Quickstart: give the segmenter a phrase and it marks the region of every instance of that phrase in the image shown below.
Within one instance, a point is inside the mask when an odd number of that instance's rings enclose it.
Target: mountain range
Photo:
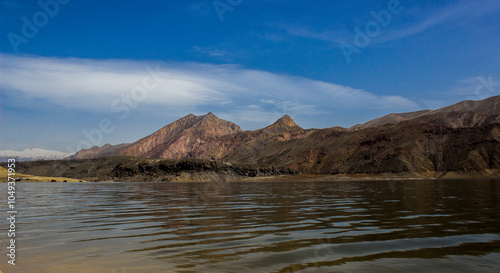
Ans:
[[[109,145],[82,150],[70,157],[74,159],[88,159],[112,156],[129,156],[156,159],[193,159],[223,161],[238,164],[253,164],[257,166],[271,166],[287,168],[300,173],[315,174],[369,174],[412,172],[421,173],[432,172],[436,175],[452,171],[457,172],[480,173],[489,172],[500,169],[500,95],[480,101],[464,101],[441,109],[389,115],[349,128],[336,127],[321,129],[302,129],[287,114],[268,127],[253,131],[244,131],[236,124],[219,118],[212,113],[202,116],[188,115],[131,144]]]
[[[29,149],[26,149],[22,151],[6,150],[0,150],[0,162],[6,162],[8,159],[13,158],[17,161],[29,161],[41,159],[53,160],[62,159],[72,155],[71,153],[67,153],[56,151],[40,149],[41,148],[33,148]]]

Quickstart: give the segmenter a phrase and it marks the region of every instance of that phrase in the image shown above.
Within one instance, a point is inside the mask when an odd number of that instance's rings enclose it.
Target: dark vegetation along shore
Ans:
[[[241,180],[248,177],[275,176],[280,175],[293,175],[298,173],[285,167],[262,167],[242,164],[238,165],[223,162],[191,159],[180,160],[150,159],[122,156],[107,157],[92,159],[63,160],[20,162],[17,165],[16,171],[44,177],[70,177],[87,181],[121,181],[125,182],[142,181],[151,181],[155,182],[168,181],[226,181]]]
[[[212,113],[202,116],[189,115],[167,125],[151,135],[130,144],[108,145],[81,150],[68,160],[25,162],[17,164],[15,171],[33,175],[67,177],[92,181],[199,181],[282,180],[420,178],[499,177],[500,163],[500,95],[480,101],[466,101],[434,111],[429,110],[399,114],[391,114],[350,128],[302,129],[287,114],[268,127],[253,131],[244,131],[236,124],[219,118]]]

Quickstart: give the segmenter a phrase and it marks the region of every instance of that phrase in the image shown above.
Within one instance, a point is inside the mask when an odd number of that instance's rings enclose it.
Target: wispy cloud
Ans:
[[[331,30],[327,30],[322,32],[319,32],[308,29],[302,26],[301,27],[295,26],[287,26],[285,28],[288,34],[295,36],[312,39],[323,41],[327,41],[337,43],[343,43],[347,41],[345,39],[346,33],[342,33],[335,32]]]
[[[449,94],[462,99],[473,100],[480,100],[488,97],[495,96],[500,94],[500,76],[491,74],[488,75],[471,77],[459,80],[457,85]]]
[[[409,37],[429,30],[445,23],[460,22],[461,20],[472,19],[496,12],[500,10],[500,2],[496,0],[487,0],[483,1],[462,1],[432,10],[412,10],[409,8],[405,8],[403,13],[394,16],[405,17],[405,23],[401,23],[397,25],[391,25],[372,41],[372,45],[385,43]],[[348,43],[352,43],[355,33],[351,30],[335,28],[330,28],[326,30],[313,30],[304,26],[298,26],[294,25],[284,26],[282,25],[278,28],[285,29],[289,35],[323,41],[329,41],[337,44]],[[366,16],[371,16],[368,12]],[[370,21],[374,19],[369,17]]]
[[[437,109],[465,100],[482,100],[494,96],[500,95],[500,74],[494,74],[492,73],[487,75],[480,75],[464,78],[457,81],[455,85],[446,90],[439,92],[433,91],[437,96],[426,98],[419,101],[421,103],[427,108],[432,109]]]
[[[227,51],[213,48],[214,47],[204,47],[194,46],[192,49],[193,52],[201,53],[201,54],[210,56],[211,57],[223,57],[227,55],[228,53]]]
[[[419,19],[420,15],[422,11],[419,11],[415,23],[387,32],[386,35],[382,35],[380,40],[376,42],[382,43],[401,39],[424,32],[439,25],[477,17],[500,10],[500,2],[495,0],[487,0],[485,1],[461,1],[439,9],[423,14],[427,14]]]
[[[1,65],[2,87],[7,95],[21,97],[25,100],[35,100],[72,109],[79,109],[91,111],[111,112],[111,102],[129,94],[134,87],[141,84],[145,75],[149,73],[147,67],[154,68],[159,76],[163,79],[157,87],[149,91],[146,98],[141,103],[145,109],[177,109],[194,113],[214,111],[236,122],[241,121],[257,122],[255,126],[265,125],[279,113],[297,116],[313,116],[319,113],[326,115],[334,113],[342,113],[334,118],[351,117],[366,111],[405,111],[418,109],[418,105],[412,101],[400,96],[381,96],[362,90],[346,86],[299,77],[248,69],[235,65],[218,65],[194,63],[160,63],[124,60],[95,60],[70,58],[66,59],[29,56],[0,55],[3,61]]]

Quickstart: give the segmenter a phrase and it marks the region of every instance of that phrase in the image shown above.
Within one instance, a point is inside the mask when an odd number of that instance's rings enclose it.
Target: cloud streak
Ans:
[[[374,39],[372,45],[381,44],[406,38],[429,30],[442,24],[480,17],[494,12],[500,10],[500,2],[495,0],[487,0],[483,1],[462,1],[428,12],[420,10],[416,11],[406,8],[406,13],[398,15],[399,17],[406,16],[405,21],[412,21],[402,25],[398,28],[394,28],[389,25],[388,29],[383,31],[380,36]],[[355,34],[352,30],[342,29],[330,29],[321,31],[309,29],[303,26],[281,26],[280,28],[285,29],[288,34],[294,36],[322,41],[332,42],[336,44],[348,43],[352,43]],[[406,4],[402,0],[402,5]],[[368,12],[365,16],[369,16]]]
[[[495,11],[500,8],[499,2],[494,0],[488,0],[484,1],[461,1],[443,8],[437,10],[431,13],[424,18],[416,21],[416,22],[400,29],[389,32],[378,41],[378,43],[383,43],[395,40],[398,40],[424,32],[432,28],[445,23],[457,21],[464,19],[469,19],[484,15]]]
[[[361,111],[405,111],[417,109],[418,105],[412,101],[400,96],[381,96],[363,90],[341,85],[294,76],[270,73],[265,71],[248,69],[235,65],[218,65],[195,63],[172,63],[123,60],[99,60],[68,58],[49,58],[32,56],[0,55],[1,59],[2,88],[7,95],[21,97],[26,100],[38,100],[66,108],[113,113],[112,102],[128,94],[137,86],[141,85],[144,78],[153,69],[163,80],[154,88],[148,91],[147,96],[139,103],[146,109],[167,109],[171,112],[183,112],[201,113],[213,111],[236,122],[247,121],[257,126],[265,125],[279,113],[305,117],[320,114],[326,115],[341,112],[346,116]]]

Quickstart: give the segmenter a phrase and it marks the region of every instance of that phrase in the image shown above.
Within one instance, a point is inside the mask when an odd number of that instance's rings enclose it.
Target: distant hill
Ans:
[[[253,131],[242,131],[238,125],[221,119],[210,113],[203,116],[189,115],[164,127],[151,135],[131,144],[108,145],[78,152],[74,158],[97,158],[107,156],[131,156],[156,159],[189,159],[214,160],[239,164],[252,164],[287,168],[301,173],[318,174],[369,174],[408,172],[430,172],[443,173],[451,171],[473,172],[500,169],[500,95],[481,101],[466,101],[440,109],[388,115],[348,129],[339,127],[320,129],[303,129],[294,122],[290,116],[286,115],[268,127]]]

